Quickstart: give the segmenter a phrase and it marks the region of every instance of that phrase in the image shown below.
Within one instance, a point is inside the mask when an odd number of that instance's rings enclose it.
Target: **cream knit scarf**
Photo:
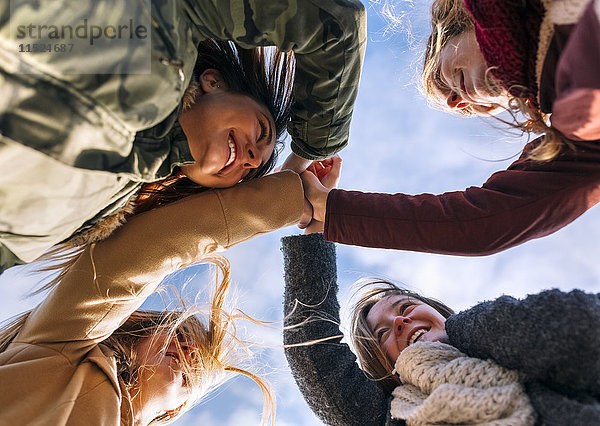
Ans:
[[[391,414],[393,418],[405,420],[408,426],[461,424],[474,425],[515,425],[534,425],[535,413],[519,379],[519,373],[504,368],[491,361],[469,357],[450,345],[437,342],[418,342],[405,349],[397,359],[395,370],[403,383],[393,391],[394,398],[391,404]]]

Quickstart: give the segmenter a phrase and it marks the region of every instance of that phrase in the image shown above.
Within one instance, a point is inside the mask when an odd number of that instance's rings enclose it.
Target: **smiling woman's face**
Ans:
[[[506,91],[497,85],[489,74],[487,65],[481,52],[474,31],[468,31],[450,38],[439,54],[438,60],[442,79],[450,89],[447,94],[447,104],[449,108],[457,110],[468,109],[473,113],[479,115],[489,115],[497,113],[508,106],[508,97]]]
[[[181,170],[190,179],[201,186],[220,188],[233,186],[254,169],[258,168],[270,158],[275,146],[275,127],[273,118],[267,108],[250,97],[229,91],[218,70],[208,69],[200,77],[200,93],[191,107],[182,112],[179,121],[188,141],[189,149],[196,163],[182,166]]]
[[[445,318],[437,310],[421,301],[406,295],[393,295],[382,298],[369,311],[366,320],[370,330],[385,354],[393,364],[404,349],[416,341],[441,342],[447,342],[448,340],[445,330]]]

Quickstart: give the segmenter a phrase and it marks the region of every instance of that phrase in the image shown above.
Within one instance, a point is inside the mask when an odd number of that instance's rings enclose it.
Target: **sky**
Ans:
[[[453,191],[481,185],[494,172],[506,168],[520,152],[526,141],[491,120],[458,118],[430,108],[416,87],[421,54],[428,28],[428,1],[412,3],[398,1],[398,15],[405,14],[404,21],[398,28],[389,29],[379,14],[380,4],[368,6],[368,45],[359,94],[355,108],[349,145],[341,154],[344,161],[340,188],[355,190],[414,194]],[[340,304],[346,306],[352,284],[360,278],[375,276],[392,279],[424,294],[441,300],[456,310],[465,309],[479,302],[507,294],[519,297],[548,288],[581,289],[600,293],[600,209],[595,207],[571,224],[550,236],[515,247],[498,254],[482,257],[458,257],[337,245]],[[277,396],[277,426],[320,425],[319,421],[311,412],[296,387],[283,354],[281,334],[283,275],[279,240],[282,236],[301,233],[296,227],[289,227],[242,244],[224,253],[231,263],[234,290],[238,307],[257,319],[277,322],[270,328],[240,324],[242,336],[256,343],[253,367],[271,382]],[[261,422],[262,396],[259,388],[248,379],[234,378],[182,418],[178,425],[257,425]],[[0,319],[4,319],[36,305],[40,298],[24,298],[39,277],[29,275],[28,268],[13,268],[0,276]],[[204,265],[190,267],[165,280],[179,289],[185,284],[185,292],[191,299],[206,300],[207,289],[213,284],[210,270]],[[163,306],[159,297],[152,297],[143,306],[156,309]],[[342,329],[347,330],[348,311],[342,310]]]

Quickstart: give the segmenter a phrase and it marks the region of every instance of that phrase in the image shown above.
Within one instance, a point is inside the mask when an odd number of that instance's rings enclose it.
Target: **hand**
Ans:
[[[299,174],[305,171],[310,164],[311,164],[311,160],[308,160],[297,155],[292,152],[286,159],[282,165],[278,170],[290,170],[294,171]]]
[[[324,222],[315,220],[313,219],[308,226],[304,229],[304,233],[305,235],[315,233],[323,233],[324,231]]]
[[[305,198],[304,199],[304,205],[302,215],[298,224],[298,228],[303,229],[304,229],[310,226],[311,222],[313,222],[313,210],[312,206],[309,201]]]
[[[305,197],[310,203],[313,209],[313,218],[317,221],[324,222],[325,218],[327,197],[331,189],[336,187],[340,177],[342,161],[340,157],[336,155],[332,158],[312,163],[307,170],[300,175],[303,182]]]
[[[313,162],[308,166],[307,170],[313,173],[319,180],[324,187],[330,190],[337,187],[341,174],[342,158],[337,154],[332,157],[327,159]]]

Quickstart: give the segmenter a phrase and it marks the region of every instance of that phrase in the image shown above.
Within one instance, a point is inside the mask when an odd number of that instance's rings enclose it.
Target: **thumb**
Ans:
[[[316,191],[323,190],[328,190],[322,184],[318,178],[312,172],[306,171],[300,174],[303,185],[305,194],[310,201],[312,193],[313,195]]]

